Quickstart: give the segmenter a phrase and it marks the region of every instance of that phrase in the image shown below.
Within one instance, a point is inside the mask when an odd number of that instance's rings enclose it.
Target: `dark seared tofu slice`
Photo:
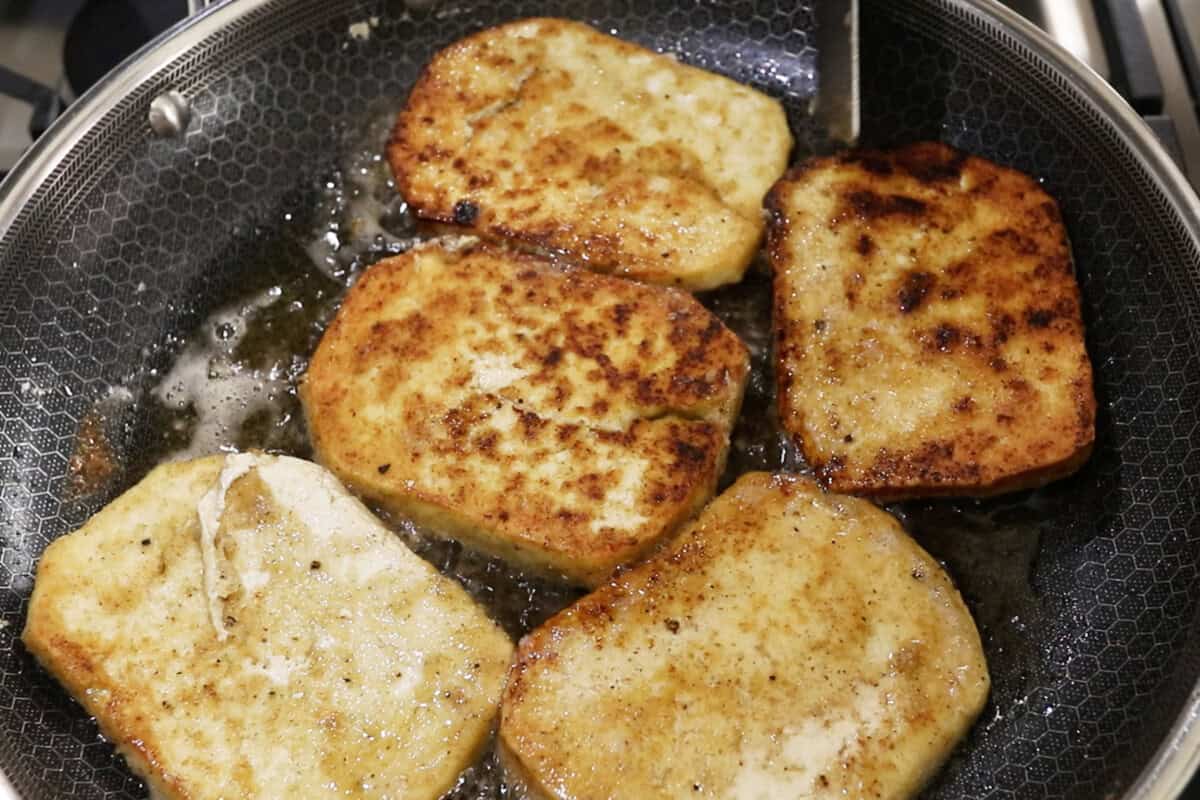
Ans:
[[[1031,177],[934,142],[883,152],[861,151],[810,160],[790,172],[769,194],[769,254],[774,272],[774,317],[780,417],[823,482],[833,490],[889,498],[931,495],[986,495],[1044,484],[1075,471],[1089,456],[1094,436],[1095,399],[1070,248],[1057,204]]]

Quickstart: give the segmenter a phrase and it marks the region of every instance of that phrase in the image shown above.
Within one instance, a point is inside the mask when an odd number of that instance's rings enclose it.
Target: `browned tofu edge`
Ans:
[[[56,562],[53,553],[65,544],[65,536],[49,544],[39,561],[22,636],[23,645],[36,659],[96,721],[104,737],[112,743],[134,773],[146,782],[153,796],[185,800],[190,797],[177,777],[167,771],[158,754],[154,741],[147,738],[139,718],[128,713],[129,696],[85,650],[65,636],[52,633],[64,629],[60,616],[46,594]],[[130,498],[128,491],[97,513],[93,519],[104,515],[121,516],[126,505],[140,501],[142,497]],[[108,690],[108,701],[102,705],[90,690],[99,687]],[[223,456],[209,457],[214,478],[219,470]],[[172,465],[162,465],[154,471],[171,469]]]

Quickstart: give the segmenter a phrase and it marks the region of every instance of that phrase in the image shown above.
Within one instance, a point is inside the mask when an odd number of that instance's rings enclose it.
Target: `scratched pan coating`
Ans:
[[[484,26],[535,13],[575,17],[751,84],[785,101],[801,154],[826,147],[807,110],[817,80],[811,5],[785,2],[631,2],[624,0],[417,4],[315,0],[241,0],[190,23],[78,104],[0,191],[0,536],[0,766],[23,797],[138,798],[145,793],[83,712],[34,664],[18,642],[36,560],[48,541],[67,532],[191,437],[306,454],[292,387],[345,285],[366,263],[411,245],[417,233],[375,160],[388,117],[402,101],[421,66],[438,47]],[[1187,738],[1177,729],[1200,671],[1200,524],[1200,256],[1194,198],[1181,193],[1106,97],[989,14],[955,0],[863,0],[864,140],[878,146],[934,137],[1037,176],[1061,204],[1079,271],[1099,403],[1096,454],[1079,474],[1045,489],[992,500],[917,502],[892,507],[926,547],[949,566],[982,628],[995,683],[991,702],[969,738],[926,793],[935,798],[1094,798],[1126,794],[1165,744]],[[704,297],[753,347],[755,369],[727,478],[750,467],[804,469],[773,425],[765,281],[753,272],[745,284]],[[418,551],[464,582],[516,636],[575,595],[428,539],[400,520],[391,520]],[[193,98],[193,118],[184,138],[154,139],[145,121],[147,102],[167,87]],[[485,758],[454,792],[457,798],[499,797],[495,765]],[[233,416],[206,417],[205,374],[179,368],[198,363],[235,399]]]

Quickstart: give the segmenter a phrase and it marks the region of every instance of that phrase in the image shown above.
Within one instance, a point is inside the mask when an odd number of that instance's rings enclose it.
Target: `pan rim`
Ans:
[[[1112,86],[1090,67],[1069,52],[1031,22],[996,0],[941,0],[966,12],[990,17],[1020,43],[1040,56],[1089,101],[1102,111],[1162,193],[1180,214],[1184,225],[1193,240],[1200,240],[1200,198],[1149,126]],[[1200,770],[1200,680],[1196,681],[1183,708],[1163,742],[1124,796],[1126,800],[1174,800],[1182,795],[1192,777]]]
[[[151,81],[183,54],[231,21],[273,0],[243,0],[237,3],[222,0],[194,16],[182,19],[126,58],[77,99],[21,157],[0,184],[0,242],[4,241],[27,200],[54,171],[65,157],[118,101],[138,87]],[[145,133],[152,136],[147,117]],[[173,87],[161,86],[163,92]]]
[[[279,0],[223,0],[192,17],[184,18],[124,61],[76,101],[22,157],[0,185],[0,250],[28,200],[114,105],[136,89],[157,81],[159,92],[172,88],[161,75],[182,56],[235,20],[242,19]],[[1176,212],[1190,237],[1200,243],[1200,197],[1146,123],[1104,79],[1025,18],[995,0],[933,0],[945,7],[993,24],[1044,61],[1104,117]],[[1125,800],[1171,800],[1180,796],[1200,765],[1200,683],[1199,679],[1161,745],[1125,794]],[[0,800],[19,800],[19,795],[0,770]],[[153,135],[147,122],[144,135]]]

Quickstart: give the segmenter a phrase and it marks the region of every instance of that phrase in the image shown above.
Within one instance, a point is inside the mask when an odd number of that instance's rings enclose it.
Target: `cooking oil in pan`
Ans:
[[[258,234],[261,244],[245,271],[250,276],[243,296],[212,313],[179,347],[179,356],[139,405],[154,461],[222,450],[257,448],[304,457],[312,456],[296,393],[297,383],[345,291],[368,264],[411,247],[421,239],[401,198],[396,193],[382,153],[391,113],[372,119],[334,170],[315,187],[315,202],[284,212],[282,223]],[[916,502],[888,507],[955,578],[982,631],[994,681],[993,704],[981,723],[998,717],[1027,692],[1028,664],[1037,660],[1025,631],[1038,625],[1043,611],[1030,582],[1039,543],[1037,495],[1026,493],[1009,500]],[[740,336],[750,349],[752,368],[742,412],[733,434],[723,487],[748,470],[807,472],[807,465],[778,425],[770,357],[770,283],[767,268],[760,262],[739,285],[704,294],[699,299]],[[380,514],[414,551],[460,582],[515,640],[581,595],[579,589],[529,575],[426,532],[406,520]],[[480,800],[510,797],[490,749],[447,795],[447,800]]]

